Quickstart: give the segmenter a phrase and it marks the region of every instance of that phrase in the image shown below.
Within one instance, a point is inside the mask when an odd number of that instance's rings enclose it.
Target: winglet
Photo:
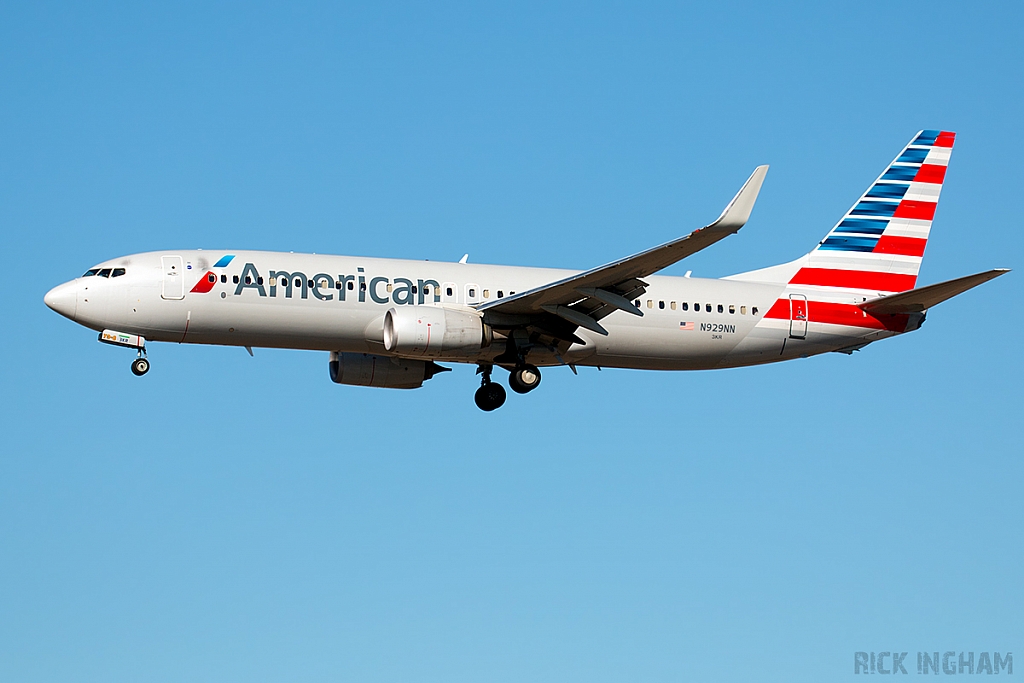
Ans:
[[[762,165],[757,167],[739,191],[716,220],[707,227],[726,228],[732,228],[734,232],[740,229],[748,220],[769,167],[768,165]]]

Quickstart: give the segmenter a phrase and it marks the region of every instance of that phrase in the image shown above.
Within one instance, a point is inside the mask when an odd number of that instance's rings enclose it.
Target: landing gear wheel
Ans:
[[[506,393],[504,389],[500,384],[493,382],[487,382],[480,387],[475,393],[474,399],[476,404],[481,410],[489,412],[501,407],[504,403],[506,399]]]
[[[150,362],[145,358],[140,357],[134,360],[131,365],[131,370],[134,375],[139,376],[143,376],[150,370]]]
[[[526,394],[539,386],[541,379],[541,374],[538,368],[529,364],[524,364],[512,370],[509,377],[509,385],[512,390],[520,394]]]

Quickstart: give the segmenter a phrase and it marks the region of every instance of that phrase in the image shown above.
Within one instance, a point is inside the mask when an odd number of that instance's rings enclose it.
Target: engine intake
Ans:
[[[490,326],[484,324],[481,316],[474,311],[460,310],[436,306],[409,306],[389,309],[384,318],[384,346],[390,352],[402,355],[433,357],[471,355],[490,345],[493,336]]]
[[[331,352],[329,364],[330,379],[334,382],[340,384],[386,388],[409,389],[419,388],[424,382],[438,373],[450,370],[431,361],[411,360],[361,353]]]

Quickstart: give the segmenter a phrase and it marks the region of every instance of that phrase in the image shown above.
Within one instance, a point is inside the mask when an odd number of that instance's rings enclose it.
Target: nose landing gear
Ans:
[[[147,373],[150,368],[150,363],[147,358],[140,356],[133,361],[131,365],[131,370],[134,375],[141,376]]]
[[[129,334],[107,329],[105,329],[100,334],[98,338],[100,342],[117,346],[132,348],[137,350],[137,358],[131,363],[131,371],[136,376],[141,376],[146,374],[150,368],[150,363],[146,357],[145,345],[146,341],[144,337],[137,335]]]
[[[491,377],[492,366],[488,365],[481,365],[478,369],[478,373],[483,375],[481,385],[475,393],[474,398],[476,405],[482,410],[488,412],[495,410],[503,405],[506,399],[506,393],[503,387],[499,384],[491,381]]]

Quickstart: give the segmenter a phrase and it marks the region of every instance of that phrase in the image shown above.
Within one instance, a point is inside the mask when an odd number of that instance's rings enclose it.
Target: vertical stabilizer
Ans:
[[[732,279],[787,283],[812,290],[868,293],[872,296],[909,290],[915,286],[955,138],[955,132],[925,130],[918,133],[810,253],[791,263],[733,276]]]
[[[912,140],[809,255],[806,264],[794,277],[792,283],[868,290],[882,292],[898,292],[914,289],[955,138],[952,132],[924,130]]]

